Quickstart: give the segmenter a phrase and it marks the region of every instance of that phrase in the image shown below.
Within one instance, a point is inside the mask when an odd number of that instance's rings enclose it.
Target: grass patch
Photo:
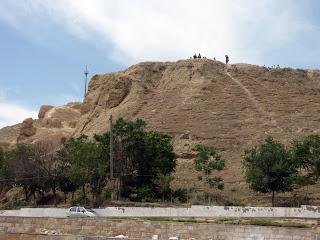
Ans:
[[[302,223],[296,222],[277,221],[270,219],[251,219],[249,220],[248,220],[247,224],[251,225],[266,226],[272,226],[285,227],[302,228],[306,228],[311,227],[310,225]]]
[[[243,219],[225,218],[214,219],[214,223],[221,224],[228,224],[247,225],[267,226],[284,227],[303,228],[309,228],[314,227],[312,226],[314,225],[301,222],[296,222],[283,220],[267,219],[262,218],[252,219]]]
[[[205,220],[201,220],[193,218],[175,218],[157,217],[142,217],[144,218],[139,218],[139,219],[147,221],[151,221],[166,222],[173,222],[190,223],[205,223],[209,222]]]

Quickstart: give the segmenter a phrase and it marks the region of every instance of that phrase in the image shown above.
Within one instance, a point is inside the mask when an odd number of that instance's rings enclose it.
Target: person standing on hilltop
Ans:
[[[197,57],[196,52],[193,57],[195,60]]]
[[[198,57],[200,60],[201,58],[201,56],[199,52]]]
[[[226,64],[228,64],[229,60],[229,59],[228,55],[225,55],[226,60]]]

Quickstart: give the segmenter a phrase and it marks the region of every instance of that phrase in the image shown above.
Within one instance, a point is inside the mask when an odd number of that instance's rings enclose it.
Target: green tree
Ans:
[[[162,195],[162,200],[164,203],[165,195],[168,194],[170,191],[170,184],[174,178],[174,177],[170,175],[166,175],[160,174],[157,179],[155,179],[154,183],[155,183],[159,190]]]
[[[275,192],[283,192],[292,191],[294,187],[294,181],[297,175],[297,165],[294,161],[289,150],[282,144],[271,137],[267,137],[264,143],[258,147],[253,148],[245,151],[243,164],[245,168],[245,177],[247,182],[252,190],[264,193],[272,193],[272,206],[275,206]]]
[[[95,196],[103,190],[100,190],[102,185],[104,186],[107,164],[105,156],[103,156],[102,151],[102,146],[95,142],[88,140],[86,136],[82,136],[78,138],[71,138],[63,142],[63,148],[58,151],[58,157],[62,162],[68,166],[68,170],[66,174],[71,183],[81,186],[82,192],[85,200],[87,198],[86,191],[86,184],[89,184],[91,190],[94,195]]]
[[[39,141],[31,146],[32,152],[33,160],[38,169],[41,174],[42,179],[41,184],[42,190],[47,192],[52,191],[54,199],[54,205],[58,204],[57,203],[57,196],[56,192],[58,183],[59,169],[60,161],[56,158],[55,153],[55,149],[51,141]]]
[[[200,181],[201,179],[205,183],[211,188],[223,189],[224,185],[223,183],[223,179],[220,177],[214,176],[213,178],[211,175],[213,171],[219,171],[223,170],[225,166],[225,162],[221,157],[217,150],[211,147],[205,146],[207,145],[197,144],[196,147],[197,155],[194,161],[194,166],[196,170],[197,171],[202,172],[203,176],[200,177]]]
[[[5,155],[3,150],[0,146],[0,165],[2,166],[5,159]]]
[[[158,178],[159,175],[170,175],[176,166],[176,159],[171,142],[171,138],[169,135],[152,131],[145,131],[146,123],[139,119],[132,121],[126,121],[120,117],[114,125],[113,129],[114,143],[114,175],[119,183],[119,191],[123,197],[139,201],[161,196],[156,185],[154,184],[154,180]],[[103,146],[103,150],[107,156],[109,156],[110,150],[109,139],[110,141],[110,133],[106,133],[101,135],[96,135],[95,139]]]
[[[301,140],[294,140],[292,145],[293,155],[295,161],[301,169],[299,178],[301,185],[306,185],[315,183],[319,179],[320,173],[320,135],[310,135]]]
[[[10,164],[10,160],[8,156],[10,152],[6,151],[6,153],[0,146],[0,194],[2,194],[2,192],[5,192],[12,188],[15,184],[14,178],[14,174],[12,170],[12,168]]]
[[[11,188],[13,184],[13,178],[12,180],[13,175],[11,171],[10,172],[10,168],[8,160],[7,155],[0,146],[0,185],[1,191],[5,188]]]
[[[77,182],[73,182],[68,174],[69,174],[69,166],[65,165],[59,167],[59,172],[57,181],[57,185],[58,189],[64,193],[64,202],[66,203],[67,198],[67,194],[71,193],[72,195],[72,200],[74,200],[74,193],[79,187],[78,183]]]
[[[41,178],[42,174],[40,169],[34,160],[34,154],[30,145],[19,143],[7,154],[9,167],[9,171],[12,175],[15,184],[22,187],[25,193],[26,200],[29,200],[29,197],[32,196],[36,204],[35,192],[43,188],[42,187],[43,179]]]

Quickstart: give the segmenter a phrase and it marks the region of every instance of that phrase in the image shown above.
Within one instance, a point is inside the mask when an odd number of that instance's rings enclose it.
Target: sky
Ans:
[[[208,58],[214,58],[223,61],[225,53],[229,55],[231,64],[242,62],[270,66],[278,64],[283,67],[318,69],[320,64],[320,16],[318,12],[320,8],[320,1],[316,0],[196,0],[47,0],[0,0],[0,128],[17,123],[28,117],[36,118],[40,105],[60,105],[73,101],[82,101],[84,93],[84,67],[88,65],[89,79],[93,74],[117,71],[142,61],[174,61],[188,58],[195,53],[200,53]]]

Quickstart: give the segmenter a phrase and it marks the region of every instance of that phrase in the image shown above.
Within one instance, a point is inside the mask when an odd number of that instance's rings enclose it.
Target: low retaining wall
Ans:
[[[316,229],[303,229],[279,227],[268,227],[244,225],[213,224],[209,223],[181,223],[140,221],[126,220],[112,220],[104,218],[98,219],[76,219],[44,218],[0,217],[0,239],[68,239],[72,240],[79,239],[105,239],[119,235],[124,235],[130,238],[145,239],[151,240],[153,235],[158,235],[160,240],[166,240],[170,237],[174,236],[178,236],[182,239],[189,239],[206,240],[210,239],[217,240],[281,240],[279,239],[288,240],[317,240],[317,233]],[[80,235],[84,235],[89,237],[80,237]]]
[[[109,207],[101,209],[94,209],[98,216],[103,217],[210,217],[221,217],[244,218],[291,218],[320,219],[320,207],[314,206],[303,206],[300,208],[270,207],[238,207],[216,206],[192,206],[188,208],[175,208],[143,207]],[[19,210],[8,210],[0,211],[0,216],[9,216],[32,217],[50,217],[59,218],[66,217],[66,209],[56,208],[23,208]]]

